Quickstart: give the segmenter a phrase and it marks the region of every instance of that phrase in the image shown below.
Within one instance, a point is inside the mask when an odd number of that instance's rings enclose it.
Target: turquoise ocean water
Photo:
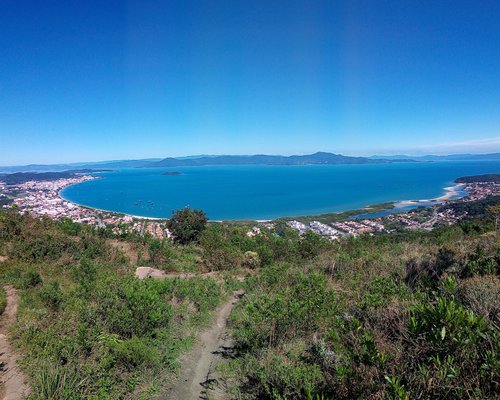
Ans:
[[[98,174],[103,178],[68,187],[60,193],[66,199],[85,206],[146,217],[169,217],[172,211],[186,206],[203,209],[211,220],[234,219],[269,219],[285,216],[309,215],[341,211],[389,201],[430,199],[444,195],[444,187],[453,185],[453,180],[461,176],[488,173],[500,173],[500,162],[431,162],[427,163],[407,163],[352,165],[276,166],[215,166],[150,169],[128,169]],[[167,171],[180,171],[182,175],[163,175]]]

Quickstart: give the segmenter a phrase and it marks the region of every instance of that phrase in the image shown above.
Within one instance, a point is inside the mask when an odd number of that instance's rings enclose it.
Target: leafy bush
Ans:
[[[301,258],[306,260],[311,259],[317,256],[323,249],[327,248],[329,244],[327,240],[321,236],[311,231],[308,231],[303,235],[302,240],[298,241],[298,252]]]
[[[409,333],[414,336],[422,335],[428,341],[433,345],[432,352],[447,353],[457,348],[464,347],[468,345],[474,345],[482,341],[488,329],[487,325],[482,317],[475,314],[471,311],[467,310],[454,299],[448,299],[444,297],[437,297],[436,301],[431,303],[417,304],[410,314],[408,325]]]
[[[157,239],[151,239],[149,243],[148,249],[149,257],[151,263],[156,264],[164,262],[168,260],[172,257],[172,251],[171,247],[168,242],[164,238],[163,240]]]
[[[500,322],[500,279],[495,276],[478,276],[464,281],[457,287],[457,297],[467,306],[477,314],[482,316],[491,321]]]
[[[259,382],[261,390],[256,397],[260,399],[274,399],[278,400],[303,398],[312,391],[318,392],[321,391],[325,384],[324,377],[319,366],[307,363],[297,358],[290,358],[275,351],[269,350],[263,357],[258,360],[253,359],[251,363],[248,365],[250,378]]]
[[[200,243],[204,251],[203,256],[204,260],[211,270],[227,270],[239,267],[242,262],[243,256],[237,247],[230,242],[225,236],[225,232],[223,232],[221,225],[217,224],[208,227],[201,236]]]
[[[157,291],[149,284],[149,280],[141,281],[131,278],[110,278],[98,282],[95,290],[95,311],[99,322],[103,324],[109,332],[118,334],[122,338],[130,338],[137,336],[154,335],[157,329],[167,327],[172,315],[172,309],[170,305],[163,301]]]
[[[463,267],[460,271],[460,278],[468,278],[477,275],[481,276],[490,274],[492,275],[500,273],[500,267],[497,260],[494,255],[490,255],[485,252],[485,250],[480,247],[477,247],[474,253],[471,254]]]
[[[233,324],[239,345],[244,347],[257,348],[267,345],[275,346],[282,342],[295,337],[314,333],[325,319],[332,316],[335,312],[336,298],[335,293],[328,289],[325,277],[315,273],[305,274],[299,271],[292,270],[288,271],[286,265],[274,268],[268,268],[260,279],[253,283],[259,286],[265,295],[257,296],[245,296],[233,319]],[[285,285],[279,285],[284,281],[289,283]]]
[[[457,254],[453,250],[446,248],[440,248],[437,254],[431,258],[411,259],[406,264],[407,272],[405,280],[408,285],[414,288],[418,287],[421,288],[434,289],[439,285],[439,280],[444,273],[455,273],[459,271],[463,262]]]
[[[362,308],[369,307],[378,307],[385,306],[394,298],[403,299],[409,297],[408,289],[404,284],[397,282],[395,278],[376,277],[373,281],[369,282],[364,292],[362,301],[360,305]]]
[[[254,269],[258,268],[259,267],[261,263],[259,255],[257,252],[250,251],[246,251],[243,256],[242,266],[245,268]]]
[[[168,229],[171,230],[174,236],[174,241],[181,244],[186,244],[197,241],[207,222],[207,218],[204,212],[196,209],[192,210],[187,207],[181,210],[174,211],[171,218],[168,220],[167,225]]]
[[[96,263],[84,257],[73,269],[73,275],[75,280],[79,283],[81,288],[86,292],[90,291],[93,287],[97,278],[98,267]]]
[[[63,300],[63,294],[57,281],[53,281],[48,285],[44,285],[40,291],[40,295],[45,305],[49,308],[54,311],[58,310]]]
[[[145,338],[140,338],[135,336],[130,339],[121,341],[117,341],[113,347],[113,352],[117,360],[122,366],[130,371],[132,371],[138,367],[146,365],[150,367],[156,366],[160,364],[159,355],[157,351],[155,350],[154,345],[151,341]]]
[[[411,370],[417,363],[420,380],[415,382],[412,389],[416,397],[447,398],[462,398],[468,393],[474,393],[476,398],[491,398],[498,389],[498,366],[500,362],[498,348],[500,337],[497,331],[490,328],[484,318],[465,308],[455,299],[438,296],[434,302],[430,303],[417,304],[411,312],[408,322],[408,332],[412,341],[407,350],[413,354]],[[428,382],[433,382],[432,387]],[[407,371],[408,376],[412,375]]]
[[[20,286],[25,289],[38,286],[38,285],[42,284],[42,279],[39,273],[36,271],[32,269],[28,269],[21,277]]]

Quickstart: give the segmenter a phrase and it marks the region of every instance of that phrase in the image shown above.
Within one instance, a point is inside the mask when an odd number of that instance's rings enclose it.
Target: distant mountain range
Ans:
[[[160,161],[162,158],[154,158],[152,159],[128,160],[117,160],[97,162],[86,162],[62,164],[33,164],[22,166],[6,166],[4,167],[0,166],[0,173],[29,172],[58,172],[72,170],[87,169],[92,170],[113,169],[132,168],[143,167],[152,162]]]
[[[307,165],[362,164],[374,164],[417,161],[421,162],[444,161],[500,161],[500,153],[484,154],[467,154],[414,156],[400,155],[391,156],[377,155],[369,157],[355,157],[325,152],[318,152],[310,155],[294,155],[290,156],[272,155],[207,155],[178,157],[156,158],[133,160],[119,160],[96,162],[86,162],[66,164],[39,165],[35,164],[23,166],[14,166],[0,167],[0,173],[31,172],[56,172],[79,169],[98,170],[109,169],[113,170],[127,168],[181,167],[186,166],[227,165]]]
[[[464,154],[442,155],[431,155],[417,156],[397,155],[391,156],[375,155],[368,158],[375,159],[398,160],[430,161],[500,161],[500,153],[491,153],[489,154]]]
[[[296,155],[290,156],[268,155],[261,155],[237,156],[233,155],[213,156],[205,156],[197,158],[182,159],[178,158],[166,158],[160,161],[148,163],[145,167],[169,167],[192,166],[221,165],[313,165],[336,164],[361,164],[388,163],[401,161],[406,162],[409,160],[396,160],[380,159],[361,157],[354,157],[337,154],[322,152],[318,152],[310,155]]]

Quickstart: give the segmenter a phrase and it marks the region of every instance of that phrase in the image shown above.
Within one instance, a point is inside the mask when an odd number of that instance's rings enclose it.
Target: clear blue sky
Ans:
[[[246,1],[242,0],[183,1],[1,0],[0,5],[0,165],[174,156],[194,154],[302,154],[320,150],[347,154],[481,152],[500,151],[500,0],[465,1],[445,0]]]

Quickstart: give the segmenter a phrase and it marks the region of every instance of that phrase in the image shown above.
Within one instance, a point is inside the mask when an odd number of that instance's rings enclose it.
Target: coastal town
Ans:
[[[78,184],[97,178],[90,175],[83,175],[76,177],[59,179],[48,181],[31,181],[10,185],[0,182],[0,192],[3,198],[12,200],[11,204],[4,204],[3,208],[16,207],[20,213],[28,213],[35,217],[48,217],[60,220],[67,218],[74,222],[87,224],[99,228],[109,228],[115,235],[123,235],[127,233],[135,232],[141,235],[148,234],[159,239],[170,238],[171,234],[165,226],[165,220],[155,220],[89,208],[75,204],[62,198],[60,194],[61,190],[70,185]]]
[[[147,234],[160,239],[169,239],[172,235],[166,227],[166,219],[151,219],[95,209],[78,205],[64,199],[61,195],[61,190],[70,185],[78,184],[97,178],[89,174],[79,174],[74,177],[40,181],[34,180],[13,184],[7,184],[0,180],[0,204],[5,208],[15,208],[21,213],[28,213],[35,217],[47,217],[60,220],[67,218],[74,222],[86,224],[99,228],[106,228],[116,235],[124,235],[128,233]],[[396,231],[400,229],[417,229],[430,230],[438,226],[449,225],[465,217],[466,213],[457,213],[448,205],[457,201],[464,202],[480,200],[490,196],[500,196],[500,182],[472,182],[460,185],[464,194],[463,198],[451,200],[445,197],[428,207],[419,206],[419,202],[414,202],[415,207],[405,212],[394,210],[387,210],[386,215],[370,217],[369,213],[362,214],[362,218],[350,216],[341,221],[327,223],[314,220],[303,222],[293,219],[287,220],[286,225],[302,234],[311,231],[332,240],[338,240],[345,237]],[[269,230],[274,228],[273,221],[259,223],[248,232],[248,236],[255,236],[265,229]]]

